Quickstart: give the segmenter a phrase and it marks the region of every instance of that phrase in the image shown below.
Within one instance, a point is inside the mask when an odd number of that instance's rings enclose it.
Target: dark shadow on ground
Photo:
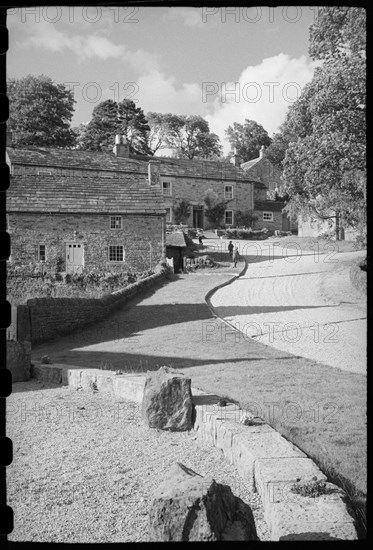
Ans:
[[[331,307],[336,307],[333,305],[322,305],[318,306],[214,306],[214,310],[218,313],[220,317],[234,316],[255,314],[268,313],[285,312],[285,311],[317,309]]]

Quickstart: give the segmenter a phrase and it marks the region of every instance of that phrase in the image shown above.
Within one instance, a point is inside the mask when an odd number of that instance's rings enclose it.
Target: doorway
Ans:
[[[84,245],[81,243],[66,243],[66,273],[79,274],[83,273],[84,261]]]
[[[203,206],[193,206],[193,227],[195,228],[199,228],[203,229],[204,227],[203,222],[204,224],[203,215]]]

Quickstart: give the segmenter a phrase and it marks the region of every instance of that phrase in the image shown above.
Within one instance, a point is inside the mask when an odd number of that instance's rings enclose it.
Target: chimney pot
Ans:
[[[265,148],[263,144],[260,149],[259,156],[261,159],[264,155]]]

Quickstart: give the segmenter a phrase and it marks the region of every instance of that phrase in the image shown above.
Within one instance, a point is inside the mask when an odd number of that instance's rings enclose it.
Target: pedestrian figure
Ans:
[[[233,252],[234,246],[231,240],[228,245],[228,249],[230,258],[232,261],[233,257]]]
[[[234,267],[236,267],[239,257],[239,252],[237,244],[235,248],[234,247],[233,257]]]
[[[203,239],[202,241],[203,237],[202,234],[199,230],[197,233],[197,236],[199,240],[199,243],[202,247],[203,245]]]

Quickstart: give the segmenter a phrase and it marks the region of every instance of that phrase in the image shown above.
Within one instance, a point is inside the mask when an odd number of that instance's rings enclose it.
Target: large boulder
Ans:
[[[192,429],[192,418],[193,406],[191,390],[191,379],[171,372],[166,367],[161,367],[159,370],[148,374],[145,384],[142,406],[142,414],[149,427],[173,431],[186,431]]]
[[[220,484],[210,477],[203,477],[180,463],[176,463],[171,468],[166,478],[156,491],[149,512],[149,541],[154,542],[177,541],[213,541],[228,540],[234,541],[258,540],[253,517],[250,507],[233,494],[229,486]]]

